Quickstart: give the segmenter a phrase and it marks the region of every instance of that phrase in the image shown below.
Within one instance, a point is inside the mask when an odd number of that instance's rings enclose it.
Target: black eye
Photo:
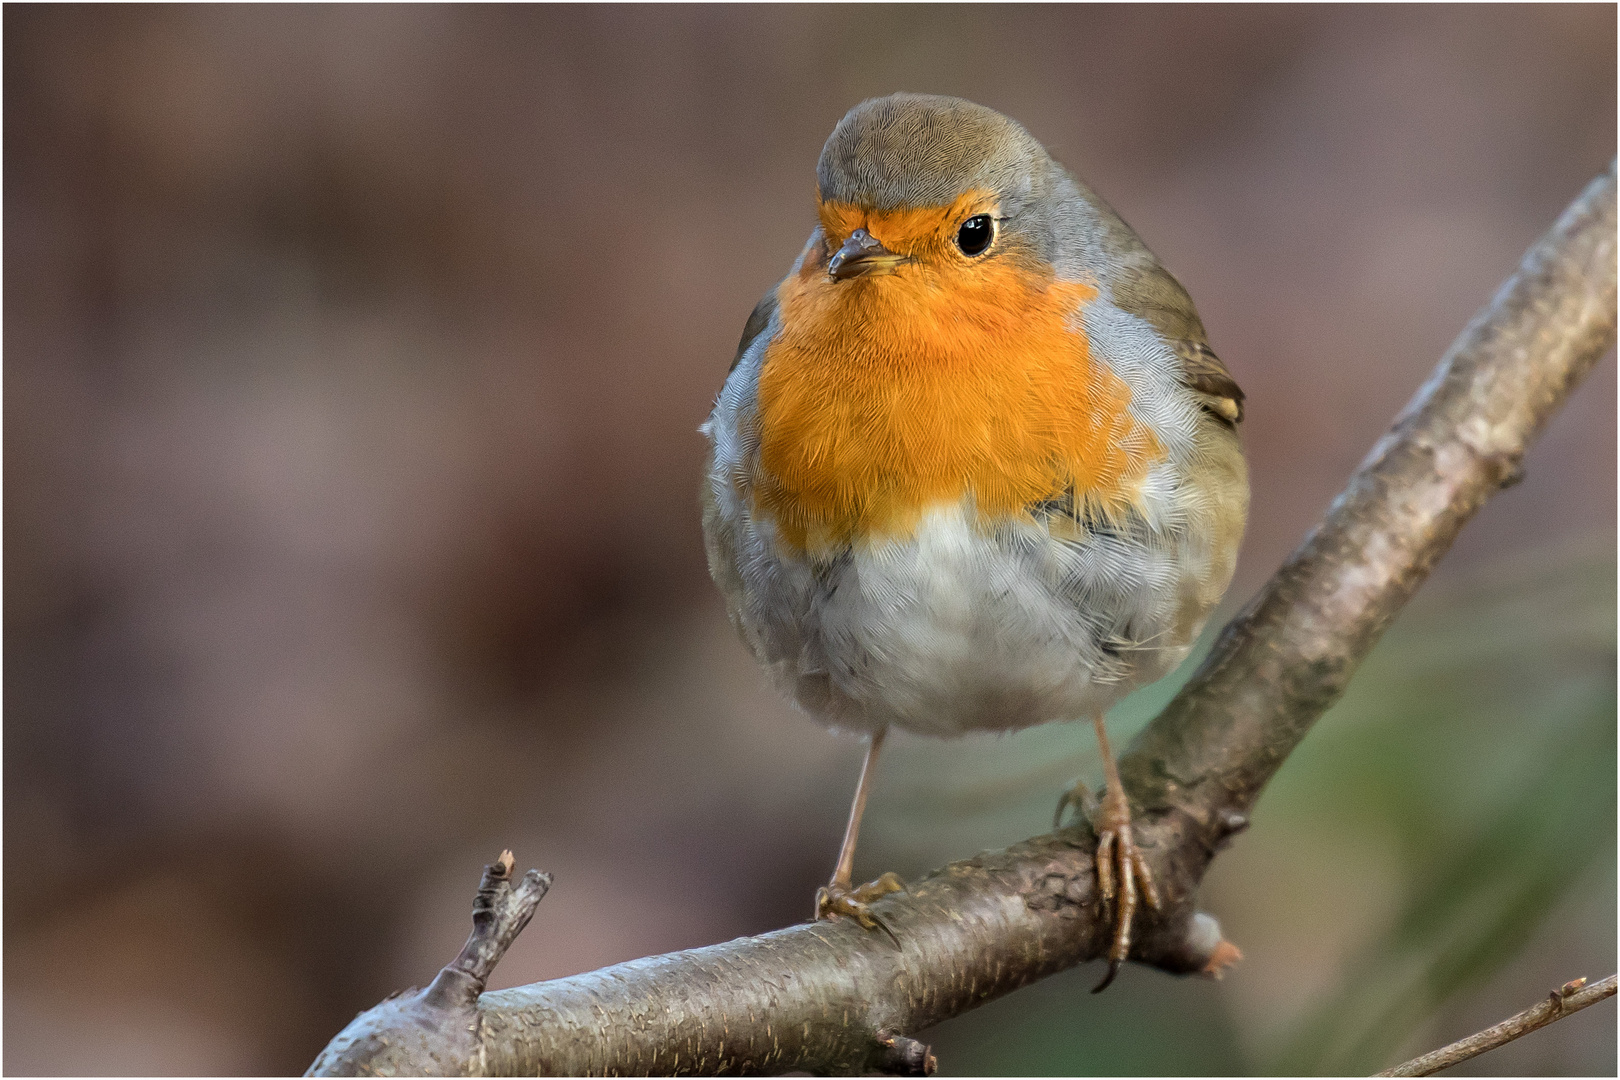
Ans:
[[[985,213],[971,217],[963,223],[958,232],[957,243],[961,251],[966,255],[972,257],[982,254],[990,245],[994,237],[994,225],[991,217]]]

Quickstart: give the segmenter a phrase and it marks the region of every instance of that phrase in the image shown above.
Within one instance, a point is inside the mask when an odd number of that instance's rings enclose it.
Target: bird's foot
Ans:
[[[896,873],[888,872],[871,882],[852,888],[835,881],[818,889],[816,896],[815,921],[825,921],[840,916],[851,917],[868,930],[881,929],[899,947],[899,941],[893,932],[870,908],[871,903],[892,892],[905,891],[906,887]]]
[[[1160,897],[1146,860],[1133,841],[1129,807],[1121,792],[1109,791],[1094,822],[1098,840],[1095,856],[1099,891],[1104,904],[1114,904],[1113,936],[1108,955],[1109,966],[1107,974],[1093,992],[1101,992],[1113,981],[1130,950],[1132,923],[1139,897],[1151,908],[1159,909]]]

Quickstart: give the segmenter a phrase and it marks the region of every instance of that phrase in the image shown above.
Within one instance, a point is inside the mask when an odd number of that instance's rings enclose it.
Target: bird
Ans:
[[[1245,396],[1211,346],[1190,297],[1119,215],[1011,117],[959,98],[898,92],[858,103],[836,125],[817,160],[816,224],[791,269],[755,306],[707,422],[708,453],[700,500],[708,566],[743,641],[791,703],[832,730],[864,735],[867,748],[834,874],[816,894],[815,919],[848,918],[895,936],[870,905],[905,885],[894,873],[854,886],[853,856],[880,749],[891,729],[944,737],[1090,719],[1102,755],[1105,786],[1099,801],[1082,780],[1059,800],[1054,826],[1072,806],[1093,824],[1098,893],[1112,921],[1105,989],[1128,956],[1137,903],[1160,907],[1158,888],[1132,833],[1130,804],[1109,746],[1103,715],[1128,692],[1165,676],[1183,661],[1231,581],[1248,511],[1248,475],[1238,432]]]

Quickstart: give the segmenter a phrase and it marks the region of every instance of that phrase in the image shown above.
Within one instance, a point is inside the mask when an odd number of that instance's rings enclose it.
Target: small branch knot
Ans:
[[[1214,850],[1222,850],[1230,843],[1231,839],[1248,828],[1250,824],[1249,818],[1241,812],[1229,808],[1220,810],[1216,816],[1217,833]]]
[[[937,1070],[937,1060],[927,1045],[917,1040],[902,1035],[884,1034],[877,1039],[881,1051],[875,1067],[880,1074],[894,1076],[933,1076]]]
[[[1516,486],[1525,479],[1526,472],[1520,455],[1499,455],[1495,461],[1497,485],[1499,489],[1506,489]]]

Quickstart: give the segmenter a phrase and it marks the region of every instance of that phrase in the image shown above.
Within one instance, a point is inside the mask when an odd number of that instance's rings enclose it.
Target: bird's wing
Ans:
[[[1179,362],[1179,382],[1197,393],[1207,411],[1231,426],[1242,421],[1244,394],[1225,366],[1207,342],[1204,327],[1185,289],[1132,234],[1138,253],[1110,276],[1115,305],[1147,321],[1165,338]]]
[[[777,306],[777,286],[772,286],[756,305],[747,320],[734,358],[728,372],[733,371],[754,341],[768,326]]]
[[[1171,339],[1171,346],[1181,364],[1181,383],[1199,394],[1205,407],[1229,424],[1235,425],[1243,420],[1243,404],[1245,395],[1213,350],[1201,339]]]
[[[1106,273],[1114,305],[1147,321],[1167,340],[1180,363],[1180,382],[1197,393],[1206,410],[1229,425],[1236,425],[1243,417],[1244,393],[1207,342],[1205,329],[1187,292],[1112,208],[1079,180],[1073,180],[1083,197],[1090,201],[1103,223],[1103,246],[1108,256]]]

